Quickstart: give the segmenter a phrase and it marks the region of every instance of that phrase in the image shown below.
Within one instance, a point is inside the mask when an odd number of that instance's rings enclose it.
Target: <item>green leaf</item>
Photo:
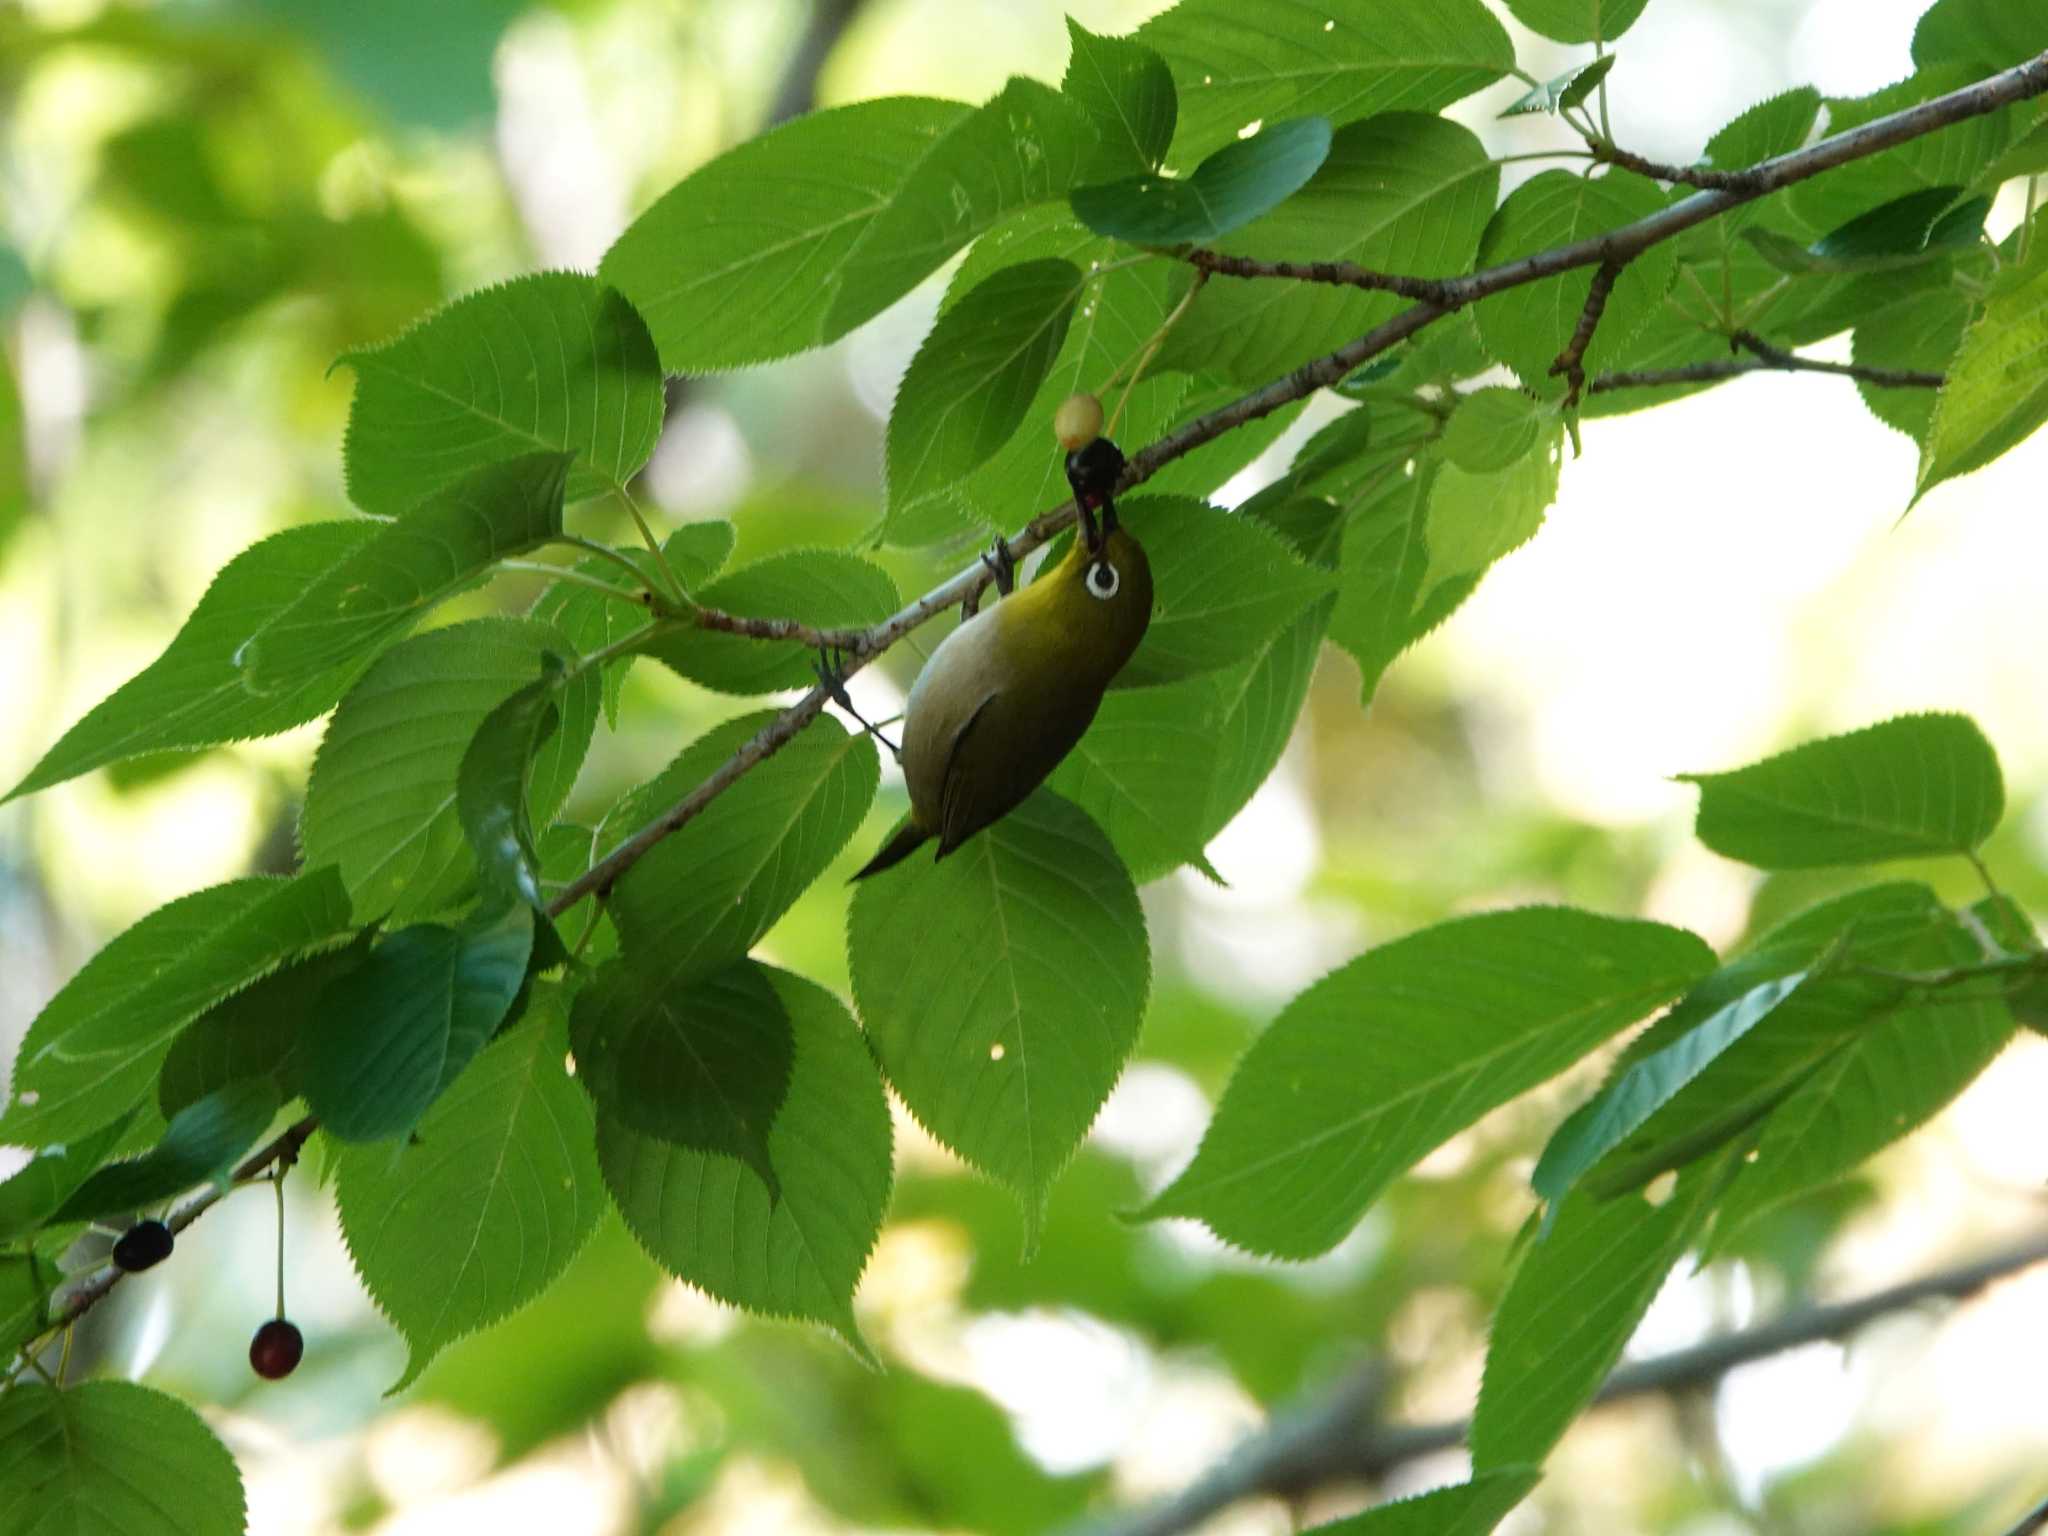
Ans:
[[[1540,1481],[1540,1472],[1532,1466],[1476,1471],[1469,1481],[1377,1506],[1359,1515],[1310,1528],[1303,1536],[1486,1536]]]
[[[1061,92],[1092,120],[1105,147],[1140,170],[1154,169],[1161,163],[1171,142],[1177,114],[1176,94],[1170,69],[1156,53],[1130,39],[1094,35],[1071,17],[1066,18],[1071,50]]]
[[[1445,427],[1441,450],[1449,465],[1475,475],[1505,470],[1531,453],[1548,428],[1554,428],[1555,410],[1518,389],[1494,385],[1461,396]]]
[[[491,926],[460,930],[434,924],[400,929],[377,946],[362,965],[337,978],[323,992],[305,1029],[300,1061],[304,1097],[328,1133],[343,1142],[375,1142],[413,1130],[422,1117],[490,1039],[520,991],[534,939],[531,909],[516,906]]]
[[[1605,918],[1564,908],[1529,908],[1448,921],[1373,950],[1327,976],[1294,1000],[1252,1045],[1233,1075],[1192,1164],[1145,1209],[1146,1217],[1197,1216],[1225,1240],[1260,1254],[1305,1259],[1340,1241],[1393,1178],[1479,1116],[1548,1078],[1712,969],[1713,953],[1695,935],[1662,925]]]
[[[1980,72],[2000,70],[2021,63],[2048,48],[2048,16],[2029,0],[1938,0],[1919,19],[1912,42],[1912,60],[1919,66],[1953,63],[1967,64]]]
[[[1794,185],[1787,195],[1791,209],[1813,230],[1829,230],[1907,194],[1932,188],[1969,186],[2002,152],[2011,137],[2013,117],[2009,110],[1972,118]],[[1859,99],[1827,98],[1829,134],[1847,133],[1869,122],[1975,82],[1984,71],[1966,64],[1948,63],[1923,68],[1915,75]]]
[[[1726,170],[1746,169],[1766,159],[1797,150],[1808,142],[1818,121],[1822,98],[1816,89],[1802,85],[1774,95],[1744,110],[1708,140],[1705,159],[1710,166]]]
[[[560,534],[566,454],[534,454],[485,466],[457,481],[377,532],[305,586],[291,603],[249,634],[231,657],[251,692],[273,693],[302,686],[307,679],[382,646],[447,597],[473,584],[499,559],[527,551]]]
[[[1513,16],[1533,31],[1559,42],[1574,44],[1615,41],[1639,18],[1649,0],[1506,0]]]
[[[1106,184],[1075,188],[1069,199],[1076,216],[1095,232],[1142,245],[1170,245],[1211,241],[1260,217],[1300,190],[1320,168],[1329,154],[1332,135],[1329,119],[1310,116],[1274,124],[1214,151],[1185,180],[1146,174]]]
[[[1469,270],[1494,207],[1500,172],[1477,137],[1459,124],[1413,112],[1393,112],[1344,126],[1334,134],[1326,161],[1305,187],[1268,215],[1217,243],[1224,252],[1260,259],[1348,260],[1375,269],[1426,277],[1452,276]],[[1397,296],[1330,285],[1263,280],[1213,279],[1165,344],[1161,358],[1167,365],[1216,372],[1241,385],[1261,384],[1329,350],[1333,340],[1362,334],[1409,303]]]
[[[1721,1200],[1714,1246],[1723,1246],[1746,1224],[1773,1207],[1848,1176],[1873,1155],[1920,1127],[1971,1083],[2005,1047],[2019,1027],[2000,996],[1996,977],[1973,987],[1955,987],[1897,1008],[1851,1036],[1771,1111],[1751,1157],[1740,1165],[1731,1188]],[[1968,965],[1983,960],[1974,939],[1959,926],[1945,929],[1947,964]]]
[[[566,1044],[558,1001],[551,996],[535,1010],[543,1015],[495,1041],[426,1113],[413,1140],[394,1146],[344,1147],[335,1164],[336,1201],[350,1254],[374,1302],[407,1338],[411,1357],[394,1393],[409,1385],[446,1344],[510,1315],[552,1285],[590,1236],[607,1204],[596,1160],[591,1105],[564,1072]]]
[[[879,779],[878,755],[870,737],[849,735],[830,717],[819,719],[722,793],[705,811],[651,849],[614,886],[608,906],[632,970],[651,987],[680,989],[722,970],[748,952],[843,848],[869,810]],[[691,744],[671,766],[614,812],[608,823],[623,838],[695,788],[775,717],[762,712],[728,722]]]
[[[460,902],[476,881],[477,867],[458,812],[460,772],[469,745],[498,706],[540,674],[548,656],[567,649],[561,635],[530,619],[492,618],[463,623],[413,637],[387,652],[346,697],[328,727],[309,778],[300,836],[308,862],[336,864],[361,914],[402,920],[444,912]],[[526,799],[533,822],[545,823],[566,797],[592,736],[598,703],[596,678],[585,672],[560,696],[561,724],[536,753]]]
[[[216,577],[171,644],[156,661],[92,709],[51,748],[7,798],[42,789],[108,763],[145,753],[273,734],[319,716],[334,705],[375,654],[372,646],[286,689],[252,690],[235,658],[245,642],[277,620],[318,579],[380,533],[377,523],[360,520],[316,523],[274,534],[239,553]]]
[[[1119,688],[1167,683],[1236,665],[1334,585],[1325,573],[1301,561],[1282,538],[1259,523],[1190,498],[1139,497],[1119,505],[1120,518],[1146,546],[1156,588],[1153,616],[1140,647],[1115,681]]]
[[[1051,424],[1058,405],[1068,394],[1094,388],[1134,356],[1154,333],[1174,303],[1166,262],[1116,268],[1118,246],[1081,226],[1064,205],[1048,204],[1015,216],[977,241],[955,276],[947,301],[949,306],[995,272],[1019,262],[1056,258],[1089,274],[1090,292],[1068,328],[1064,346],[1023,416],[1023,424],[989,460],[958,482],[922,499],[890,506],[884,532],[888,542],[915,546],[993,528],[1008,530],[1069,496]],[[1128,443],[1148,442],[1167,431],[1188,388],[1185,375],[1153,372],[1133,390],[1118,433]]]
[[[1480,265],[1492,266],[1624,227],[1663,209],[1666,197],[1654,184],[1637,177],[1614,175],[1592,179],[1561,170],[1544,171],[1510,193],[1488,224],[1478,257]],[[1561,393],[1566,386],[1549,368],[1573,337],[1593,280],[1593,268],[1583,268],[1502,292],[1480,302],[1474,311],[1487,350],[1512,368],[1531,391],[1546,397]],[[1582,361],[1588,376],[1610,369],[1626,344],[1662,302],[1676,272],[1677,258],[1671,243],[1663,243],[1630,261],[1612,287],[1599,325]]]
[[[576,994],[571,1017],[571,1040],[581,1084],[607,1119],[639,1135],[704,1153],[725,1155],[746,1164],[774,1194],[780,1194],[767,1143],[788,1088],[794,1051],[793,1028],[775,990],[759,968],[733,965],[683,985],[651,985],[648,977],[627,963],[615,962],[600,969]]]
[[[1406,460],[1397,452],[1375,454],[1392,473],[1382,480],[1366,479],[1354,494],[1360,498],[1343,527],[1337,604],[1331,621],[1330,638],[1354,656],[1361,672],[1362,701],[1369,702],[1383,673],[1396,657],[1446,619],[1477,586],[1477,577],[1455,578],[1424,590],[1428,558],[1426,532],[1431,492],[1442,467],[1432,456]]]
[[[564,452],[574,455],[564,493],[570,501],[623,490],[653,452],[663,417],[663,376],[652,339],[637,313],[618,293],[583,274],[547,271],[466,295],[387,343],[341,355],[358,379],[342,453],[350,498],[366,511],[395,517],[472,471],[523,454]]]
[[[826,320],[827,337],[843,334],[881,311],[910,290],[966,244],[1017,210],[1063,198],[1074,186],[1103,175],[1120,163],[1114,147],[1104,145],[1087,113],[1041,83],[1018,76],[988,102],[952,125],[904,180],[889,204],[878,212],[846,259]]]
[[[652,616],[645,608],[603,595],[580,583],[557,582],[540,595],[528,615],[555,627],[578,657],[590,655],[647,626]],[[718,574],[731,554],[736,537],[733,525],[720,519],[682,525],[662,541],[667,564],[688,593],[694,593]],[[623,686],[631,655],[622,655],[605,666],[601,688],[606,722],[616,730]],[[611,559],[591,556],[573,566],[577,574],[627,592],[632,588],[631,578]],[[617,550],[644,571],[642,586],[647,590],[661,590],[653,564],[642,545]]]
[[[598,1155],[607,1185],[635,1237],[663,1267],[719,1300],[765,1315],[809,1319],[829,1326],[870,1362],[850,1304],[888,1205],[892,1158],[889,1112],[873,1060],[845,1006],[824,989],[784,971],[742,963],[765,974],[789,1016],[795,1046],[787,1092],[768,1135],[769,1158],[781,1178],[778,1199],[755,1172],[740,1162],[640,1136],[608,1118],[598,1124]]]
[[[0,1140],[39,1147],[94,1132],[145,1096],[179,1031],[200,1013],[300,952],[328,943],[349,930],[350,905],[333,868],[317,868],[292,880],[254,877],[213,887],[179,899],[148,915],[102,948],[48,1003],[28,1030],[14,1067],[13,1100],[0,1123]]]
[[[275,1087],[280,1103],[298,1096],[297,1055],[301,1039],[300,1027],[328,983],[360,963],[369,946],[367,935],[344,947],[291,962],[213,1006],[179,1034],[164,1059],[157,1083],[157,1108],[168,1120],[186,1107],[228,1086],[253,1079],[267,1080]]]
[[[1134,38],[1167,59],[1180,100],[1173,158],[1191,163],[1232,140],[1249,122],[1315,114],[1341,124],[1389,110],[1432,114],[1504,77],[1515,64],[1509,35],[1478,0],[1440,0],[1427,6],[1390,8],[1379,0],[1276,0],[1250,8],[1232,0],[1185,0],[1140,27]]]
[[[1661,1049],[1634,1062],[1562,1124],[1546,1146],[1531,1177],[1532,1188],[1546,1201],[1560,1202],[1579,1176],[1640,1128],[1655,1113],[1806,981],[1807,972],[1797,971],[1761,982],[1714,1011],[1702,1022]]]
[[[2048,417],[2048,274],[2019,288],[1991,296],[1963,336],[1934,407],[1932,423],[1924,442],[1915,494],[1915,501],[1941,482],[1980,469],[2027,439]]]
[[[95,1132],[68,1143],[60,1142],[40,1149],[33,1159],[0,1184],[0,1243],[12,1243],[43,1227],[79,1186],[92,1176],[125,1134],[134,1115],[131,1110]]]
[[[1560,432],[1553,425],[1548,441],[1503,470],[1473,472],[1447,462],[1437,474],[1430,492],[1426,534],[1428,565],[1421,589],[1426,595],[1451,579],[1483,574],[1493,563],[1534,537],[1557,493],[1562,443]]]
[[[1210,789],[1217,772],[1220,743],[1217,734],[1223,707],[1223,681],[1207,675],[1163,687],[1112,691],[1104,699],[1085,735],[1048,778],[1047,787],[1077,806],[1099,825],[1136,883],[1141,885],[1199,859],[1213,830],[1207,826]]]
[[[1520,115],[1555,114],[1578,105],[1589,96],[1611,70],[1617,60],[1617,55],[1608,54],[1576,66],[1532,88],[1497,115],[1503,119]]]
[[[1914,191],[1860,215],[1804,247],[1777,231],[1757,227],[1744,231],[1745,237],[1776,269],[1794,276],[1848,274],[1890,271],[1920,266],[1981,243],[1988,198],[1962,199],[1963,187],[1940,186]]]
[[[542,653],[543,678],[516,691],[484,718],[464,752],[457,773],[457,815],[465,837],[478,862],[480,885],[494,898],[523,901],[537,909],[545,906],[540,888],[540,860],[528,799],[530,771],[538,752],[560,722],[559,700],[569,685],[569,674],[559,657]]]
[[[1943,373],[1950,365],[1967,329],[1973,307],[1944,265],[1925,269],[1868,308],[1852,335],[1852,359],[1858,366]],[[1938,399],[1935,390],[1880,387],[1863,380],[1856,385],[1866,405],[1880,420],[1920,442],[1926,438]]]
[[[858,886],[848,921],[848,955],[854,995],[870,1040],[898,1094],[921,1124],[970,1163],[1015,1190],[1024,1205],[1027,1249],[1035,1245],[1050,1185],[1079,1145],[1134,1048],[1148,988],[1150,964],[1144,919],[1133,884],[1102,831],[1077,808],[1042,791],[937,865],[915,860]]]
[[[886,460],[888,502],[893,509],[951,484],[989,459],[1017,431],[1064,342],[1082,284],[1081,273],[1066,261],[1040,260],[1001,269],[943,312],[919,347],[900,383],[889,418]]]
[[[866,627],[890,616],[901,602],[893,580],[879,566],[852,554],[826,549],[797,549],[776,554],[735,569],[703,587],[697,595],[701,605],[748,617],[793,618],[818,627]],[[744,695],[815,685],[817,654],[798,641],[771,641],[708,630],[688,630],[650,640],[642,650],[685,677],[720,692]]]
[[[1800,746],[1748,767],[1721,773],[1679,775],[1702,789],[1696,835],[1715,852],[1766,869],[1802,869],[1940,854],[1967,854],[1989,836],[2003,811],[2004,793],[1997,756],[1972,719],[1955,713],[1902,716],[1861,730]]]
[[[1565,1198],[1552,1229],[1526,1249],[1495,1312],[1480,1395],[1469,1437],[1475,1468],[1541,1462],[1606,1379],[1673,1266],[1698,1237],[1726,1173],[1718,1164],[1687,1172],[1669,1198],[1655,1207],[1637,1199],[1600,1200],[1581,1192]]]
[[[64,1277],[58,1269],[33,1253],[0,1255],[0,1350],[10,1359],[48,1327],[50,1299]]]
[[[0,1397],[0,1529],[59,1536],[243,1536],[245,1506],[239,1473],[229,1451],[191,1408],[171,1396],[131,1382],[96,1379],[62,1391],[32,1381],[16,1384]]]
[[[634,221],[604,257],[598,276],[630,299],[655,339],[664,368],[675,373],[712,371],[762,362],[828,343],[857,323],[827,324],[849,257],[874,221],[910,188],[924,159],[974,112],[962,103],[896,96],[802,116],[730,150],[677,184]]]
[[[1956,923],[1925,886],[1895,884],[1860,890],[1811,910],[1775,931],[1755,951],[1720,972],[1637,1040],[1623,1058],[1624,1070],[1662,1049],[1753,984],[1800,968],[1813,974],[1718,1054],[1581,1179],[1583,1186],[1602,1197],[1635,1188],[1669,1168],[1681,1167],[1747,1131],[1779,1105],[1846,1041],[1885,1019],[1908,999],[1905,986],[1878,973],[1942,964],[1954,946]]]
[[[266,1079],[246,1079],[205,1096],[177,1112],[159,1143],[140,1157],[108,1165],[86,1179],[54,1216],[57,1221],[95,1221],[123,1215],[168,1201],[199,1184],[225,1176],[234,1163],[252,1147],[276,1115],[282,1101],[275,1085]]]

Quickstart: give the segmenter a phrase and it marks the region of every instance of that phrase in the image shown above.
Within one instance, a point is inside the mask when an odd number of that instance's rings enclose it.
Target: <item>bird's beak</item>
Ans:
[[[1091,557],[1101,555],[1104,539],[1104,532],[1097,522],[1089,500],[1084,496],[1077,496],[1076,504],[1081,535],[1088,553]]]

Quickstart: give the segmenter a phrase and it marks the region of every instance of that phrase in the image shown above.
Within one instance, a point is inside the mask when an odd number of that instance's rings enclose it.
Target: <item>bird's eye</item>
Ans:
[[[1092,596],[1105,600],[1116,595],[1120,587],[1120,579],[1116,568],[1106,561],[1099,561],[1090,567],[1085,576],[1085,585]]]

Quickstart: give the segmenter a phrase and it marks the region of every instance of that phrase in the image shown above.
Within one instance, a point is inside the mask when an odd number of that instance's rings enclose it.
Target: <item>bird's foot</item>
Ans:
[[[998,534],[991,550],[980,555],[980,561],[990,572],[999,597],[1008,597],[1015,589],[1016,561],[1006,541]],[[979,610],[981,591],[977,590],[962,602],[962,621],[972,618]]]
[[[878,726],[869,722],[856,710],[845,687],[846,673],[843,654],[837,647],[824,647],[813,669],[831,701],[858,723],[866,734],[870,734],[900,760],[901,754],[899,746],[884,735]]]

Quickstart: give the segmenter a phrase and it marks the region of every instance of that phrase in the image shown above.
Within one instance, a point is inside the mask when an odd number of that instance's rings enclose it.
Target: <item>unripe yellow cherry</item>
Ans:
[[[1104,416],[1101,401],[1092,393],[1080,392],[1067,396],[1056,409],[1054,417],[1054,430],[1060,445],[1070,453],[1096,440],[1102,431]]]

